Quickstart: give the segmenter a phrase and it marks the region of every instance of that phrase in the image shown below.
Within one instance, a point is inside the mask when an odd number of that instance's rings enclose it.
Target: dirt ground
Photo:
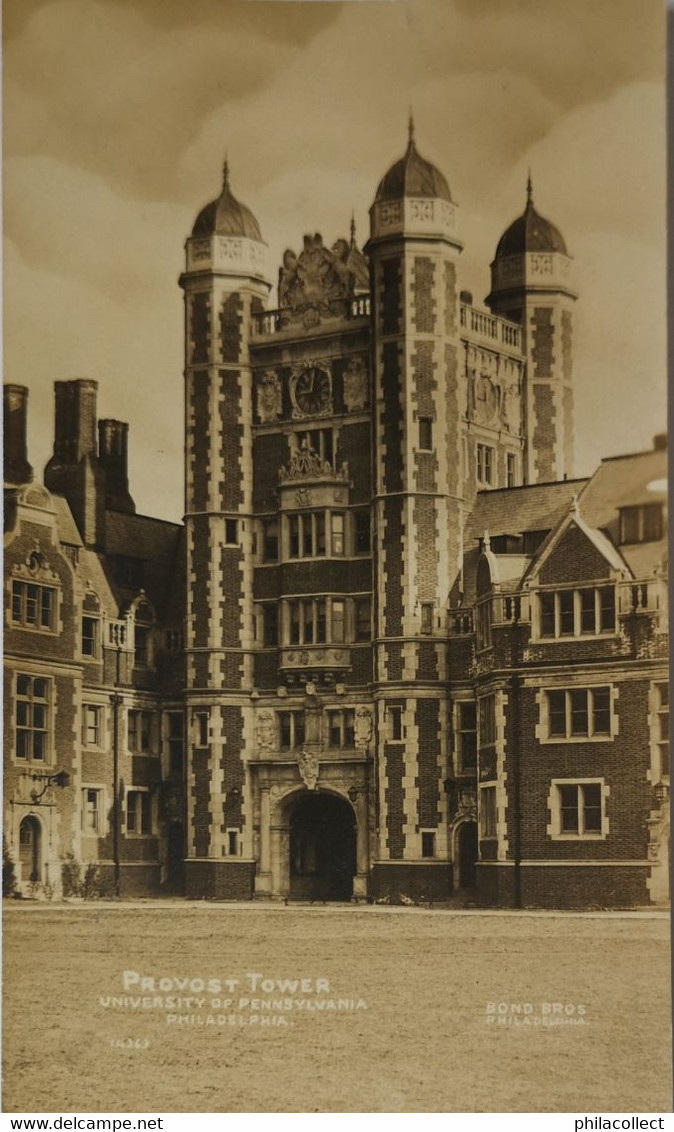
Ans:
[[[454,913],[441,910],[171,904],[132,906],[8,905],[4,917],[4,1112],[583,1112],[666,1112],[670,1110],[669,921],[664,917]],[[269,989],[276,980],[311,980],[303,986]],[[254,990],[249,974],[271,980]],[[224,985],[217,991],[200,983],[214,979]],[[169,998],[202,1000],[177,1006]]]

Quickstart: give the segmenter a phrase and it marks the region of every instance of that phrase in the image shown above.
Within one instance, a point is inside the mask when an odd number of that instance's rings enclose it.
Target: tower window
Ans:
[[[419,417],[419,449],[429,451],[433,449],[433,420],[429,417]]]
[[[514,453],[506,453],[506,485],[510,488],[516,486],[516,458]]]
[[[433,603],[421,603],[421,634],[431,634],[433,630]]]
[[[356,599],[355,608],[355,638],[358,643],[371,640],[371,598]]]
[[[279,730],[279,749],[295,749],[302,746],[305,740],[305,716],[303,710],[278,712]]]
[[[435,833],[430,831],[422,831],[421,836],[421,852],[422,858],[431,858],[435,857]]]
[[[276,604],[264,605],[263,616],[263,642],[265,646],[274,646],[278,644],[278,609]]]
[[[278,521],[274,519],[263,521],[263,558],[265,562],[278,561]]]
[[[388,705],[387,710],[389,725],[389,736],[392,741],[402,741],[402,707],[398,705]]]
[[[479,483],[491,486],[493,482],[493,464],[494,450],[489,446],[482,444],[477,444],[477,479]]]
[[[370,517],[369,512],[364,510],[354,512],[355,542],[354,548],[356,554],[366,554],[370,553],[371,547],[370,522]]]
[[[238,523],[236,519],[229,518],[225,520],[225,543],[228,545],[238,545]]]

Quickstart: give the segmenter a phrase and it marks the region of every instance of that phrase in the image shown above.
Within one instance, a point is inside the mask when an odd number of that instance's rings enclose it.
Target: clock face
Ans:
[[[301,412],[308,416],[323,413],[329,407],[331,394],[331,385],[330,378],[327,372],[315,366],[310,366],[301,372],[296,380],[294,395],[296,403]]]

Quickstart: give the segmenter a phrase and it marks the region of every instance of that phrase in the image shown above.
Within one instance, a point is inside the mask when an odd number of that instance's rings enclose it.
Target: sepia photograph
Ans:
[[[671,1111],[669,719],[668,692],[666,207],[666,10],[662,0],[31,0],[5,0],[3,14],[4,453],[3,1112],[149,1114],[132,1128],[161,1128],[160,1115],[246,1113],[473,1113],[577,1113],[576,1131],[601,1114]]]

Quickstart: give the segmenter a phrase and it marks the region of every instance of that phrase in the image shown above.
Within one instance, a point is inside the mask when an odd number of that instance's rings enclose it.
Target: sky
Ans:
[[[139,512],[180,520],[183,510],[183,313],[178,278],[184,264],[184,244],[199,209],[220,192],[222,161],[228,153],[232,190],[256,215],[268,247],[268,276],[274,283],[284,248],[301,249],[303,233],[320,231],[328,245],[347,232],[353,209],[361,247],[368,235],[368,212],[379,180],[405,149],[409,107],[415,112],[417,150],[445,173],[458,206],[461,237],[460,285],[481,303],[489,288],[489,266],[500,234],[524,208],[527,171],[532,171],[536,209],[560,228],[572,256],[579,299],[575,306],[576,474],[589,474],[602,456],[646,449],[665,423],[665,175],[664,6],[656,0],[190,0],[4,0],[4,380],[29,386],[29,455],[39,479],[53,445],[53,382],[82,376],[99,381],[98,416],[129,420],[131,489]]]

